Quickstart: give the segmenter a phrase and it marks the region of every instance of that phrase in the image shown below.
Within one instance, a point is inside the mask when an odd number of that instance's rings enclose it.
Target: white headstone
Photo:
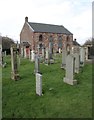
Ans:
[[[36,73],[36,94],[40,96],[42,95],[42,75],[38,73]]]
[[[75,65],[74,67],[75,63],[75,60],[74,55],[73,57],[70,53],[68,56],[67,54],[66,61],[66,74],[64,80],[64,82],[68,84],[73,85],[77,84],[77,80],[74,80],[74,73]]]
[[[59,53],[61,53],[61,48],[59,48]]]
[[[85,51],[84,47],[81,47],[80,50],[80,65],[83,66],[84,66],[85,60]]]
[[[31,61],[35,61],[35,53],[33,49],[31,52]]]

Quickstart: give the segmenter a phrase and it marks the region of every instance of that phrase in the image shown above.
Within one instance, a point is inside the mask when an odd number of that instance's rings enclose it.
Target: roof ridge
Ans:
[[[33,22],[29,22],[27,23],[36,24],[41,24],[53,26],[60,26],[66,28],[62,25],[50,24],[51,23],[47,24],[49,23],[43,23]]]

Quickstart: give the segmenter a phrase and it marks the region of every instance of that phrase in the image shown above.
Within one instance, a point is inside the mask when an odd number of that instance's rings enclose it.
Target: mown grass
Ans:
[[[3,100],[2,108],[3,114],[3,118],[91,118],[92,116],[92,65],[90,64],[85,64],[84,68],[81,70],[79,74],[75,75],[75,79],[77,79],[79,83],[75,86],[71,86],[63,82],[64,74],[65,76],[65,71],[60,68],[61,64],[61,58],[59,55],[57,60],[56,58],[56,63],[51,65],[47,66],[43,64],[40,64],[40,70],[43,76],[42,77],[43,96],[40,97],[36,95],[35,88],[35,82],[34,67],[34,63],[31,62],[27,59],[21,59],[21,64],[19,68],[19,73],[21,78],[19,81],[15,81],[11,80],[10,75],[11,77],[11,68],[10,57],[9,55],[6,59],[7,64],[6,68],[3,68],[2,81]]]

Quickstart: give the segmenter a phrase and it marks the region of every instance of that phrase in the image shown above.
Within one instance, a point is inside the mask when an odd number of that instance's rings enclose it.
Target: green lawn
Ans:
[[[56,59],[56,63],[51,65],[47,66],[43,64],[40,64],[40,69],[43,76],[42,78],[43,96],[40,97],[36,95],[35,88],[35,82],[34,67],[34,63],[31,62],[27,59],[21,59],[21,64],[19,68],[19,72],[21,79],[18,81],[14,81],[10,79],[11,73],[11,69],[10,56],[6,57],[7,67],[3,69],[2,80],[2,84],[3,102],[2,106],[4,107],[2,108],[3,114],[3,118],[91,118],[92,116],[92,65],[90,64],[86,64],[82,70],[75,77],[78,81],[78,85],[74,86],[69,85],[64,83],[63,80],[64,74],[65,76],[65,71],[60,68],[61,64],[61,60],[60,55],[58,58],[60,59]],[[52,88],[52,90],[48,89]]]

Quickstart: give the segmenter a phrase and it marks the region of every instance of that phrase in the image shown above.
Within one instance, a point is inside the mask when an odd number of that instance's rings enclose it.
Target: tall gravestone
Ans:
[[[67,53],[66,49],[63,49],[62,52],[62,61],[61,68],[65,69],[66,67],[66,61]]]
[[[45,63],[48,65],[50,62],[49,53],[49,49],[47,47],[46,50]]]
[[[68,54],[70,55],[67,55],[66,60],[66,74],[64,78],[64,82],[68,84],[73,85],[77,84],[77,80],[74,80],[75,64],[75,59],[73,55],[72,54]]]
[[[31,52],[31,60],[32,62],[35,61],[35,53],[33,49]]]
[[[44,60],[45,58],[45,49],[46,48],[42,47],[42,56]]]
[[[2,45],[0,45],[0,64],[2,67]]]
[[[39,64],[40,64],[39,61],[39,57],[36,53],[35,55],[35,73],[40,73]]]
[[[85,60],[85,51],[84,47],[81,47],[80,50],[80,66],[84,66]]]
[[[0,68],[0,119],[2,119],[2,68]],[[0,36],[0,66],[2,66],[2,36]]]
[[[36,94],[40,96],[42,95],[42,75],[38,73],[36,73]]]
[[[11,75],[11,79],[15,80],[19,80],[18,68],[17,57],[17,48],[16,44],[13,44],[11,47],[11,64],[12,70]]]
[[[49,59],[52,59],[52,44],[53,43],[49,42]]]

